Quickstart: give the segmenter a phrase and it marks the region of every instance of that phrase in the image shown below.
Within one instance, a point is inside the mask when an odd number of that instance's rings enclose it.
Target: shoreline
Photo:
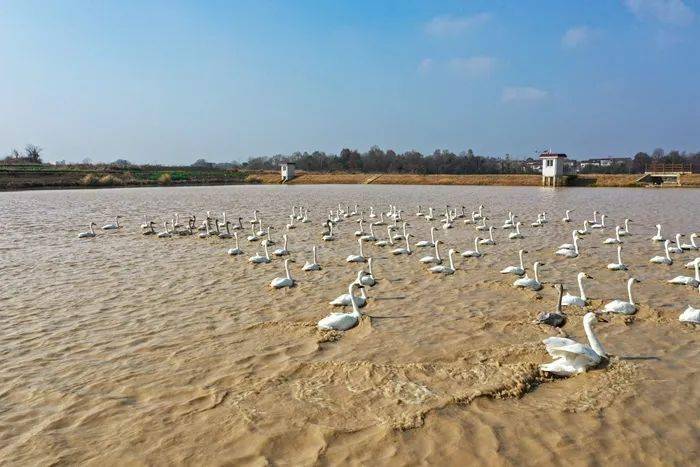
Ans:
[[[118,188],[200,186],[245,185],[282,185],[279,173],[275,171],[247,172],[209,172],[205,174],[196,174],[189,180],[174,180],[169,183],[162,183],[154,179],[116,178],[119,183],[98,183],[84,184],[79,177],[65,177],[66,171],[37,170],[29,171],[16,171],[6,170],[0,172],[0,192],[19,191]],[[432,175],[408,174],[354,173],[331,173],[299,172],[296,177],[285,184],[294,185],[353,184],[382,185],[469,186],[522,186],[541,187],[541,176],[536,174],[475,174],[461,175],[439,174]],[[580,174],[568,177],[565,187],[591,187],[642,188],[646,186],[637,181],[643,174]],[[681,185],[667,185],[660,188],[700,188],[700,173],[681,176]],[[85,171],[75,171],[76,175],[85,175]],[[106,172],[95,170],[96,177]]]

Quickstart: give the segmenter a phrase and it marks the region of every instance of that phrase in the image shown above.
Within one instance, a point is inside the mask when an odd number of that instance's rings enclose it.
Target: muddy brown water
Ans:
[[[402,186],[245,186],[126,189],[0,193],[0,362],[0,459],[7,464],[297,465],[320,464],[480,464],[681,465],[697,462],[700,439],[700,330],[677,322],[684,307],[700,305],[698,290],[664,283],[678,274],[693,275],[682,266],[700,253],[675,254],[673,266],[651,265],[647,259],[662,252],[662,245],[649,241],[659,221],[666,237],[700,230],[700,190]],[[501,228],[494,231],[497,245],[484,247],[483,259],[457,259],[457,273],[448,277],[432,276],[418,260],[429,249],[420,249],[410,257],[393,257],[387,249],[366,245],[377,279],[360,325],[344,334],[316,330],[315,323],[334,309],[327,302],[344,292],[360,266],[344,262],[357,248],[352,219],[339,223],[335,242],[321,242],[322,219],[338,204],[386,211],[390,202],[401,207],[415,241],[429,238],[429,222],[414,216],[417,203],[442,210],[446,204],[474,209],[483,203],[492,224],[500,226],[510,209],[524,222],[524,239],[512,242]],[[568,292],[577,293],[576,274],[582,270],[594,277],[585,283],[591,307],[570,310],[565,334],[583,342],[582,315],[612,299],[626,297],[626,278],[640,278],[633,291],[640,310],[632,320],[616,316],[595,328],[612,359],[600,368],[565,380],[540,374],[538,365],[549,360],[540,341],[555,332],[530,322],[539,312],[554,309],[556,293],[551,284],[562,280]],[[249,220],[255,207],[279,244],[292,204],[309,206],[311,222],[289,231],[294,289],[270,290],[268,281],[283,274],[283,261],[254,267],[245,260],[261,247],[242,240],[243,257],[225,254],[234,241],[194,236],[160,239],[139,234],[144,215],[159,221],[209,210]],[[515,277],[498,274],[503,266],[517,264],[517,249],[527,248],[526,263],[542,260],[542,292],[515,290],[511,285]],[[570,242],[571,230],[596,209],[607,214],[608,229],[583,237],[578,259],[554,257],[555,246]],[[616,259],[616,247],[601,243],[626,216],[634,220],[622,254],[629,272],[610,272],[604,266]],[[476,231],[459,220],[451,230],[437,232],[447,248],[471,249]],[[124,215],[122,229],[85,240],[76,237],[92,219],[100,226]],[[299,271],[315,242],[323,270],[312,274]],[[544,210],[551,222],[536,230],[528,225]],[[560,222],[566,208],[574,209],[572,225]],[[374,230],[378,238],[387,236],[384,227]]]

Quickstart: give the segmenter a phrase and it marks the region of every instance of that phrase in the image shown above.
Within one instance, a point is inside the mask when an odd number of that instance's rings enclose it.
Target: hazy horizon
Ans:
[[[0,97],[5,104],[0,132],[0,156],[31,142],[43,147],[45,160],[79,161],[85,158],[107,162],[120,158],[136,163],[190,164],[200,157],[213,162],[244,161],[250,157],[318,150],[336,154],[344,147],[365,151],[374,145],[402,152],[415,149],[427,155],[438,149],[523,158],[547,147],[575,158],[630,156],[657,148],[700,151],[700,87],[699,0],[622,0],[610,2],[483,1],[297,2],[136,2],[5,1],[0,7]]]

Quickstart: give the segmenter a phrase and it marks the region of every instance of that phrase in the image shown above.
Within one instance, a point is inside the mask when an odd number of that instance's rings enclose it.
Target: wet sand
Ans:
[[[697,461],[700,444],[700,330],[677,322],[678,315],[689,305],[700,306],[698,290],[664,283],[678,274],[693,275],[682,266],[700,253],[675,254],[673,266],[650,265],[648,258],[663,252],[660,244],[651,242],[655,222],[663,223],[665,236],[700,231],[700,190],[677,190],[493,187],[327,186],[246,186],[0,193],[2,284],[0,288],[0,459],[9,464],[293,464],[462,464],[689,465]],[[370,300],[360,325],[345,333],[316,330],[315,323],[334,309],[327,302],[344,292],[360,267],[345,262],[346,255],[356,253],[355,222],[340,222],[336,242],[320,242],[321,221],[338,203],[386,210],[389,202],[402,207],[416,241],[429,238],[429,223],[414,216],[416,205],[486,207],[491,223],[500,227],[510,209],[524,221],[524,240],[509,241],[505,230],[495,230],[496,246],[486,246],[483,259],[458,259],[454,276],[435,277],[417,260],[429,250],[423,248],[410,257],[393,257],[388,250],[366,245],[379,283],[368,291]],[[578,270],[595,277],[585,283],[592,307],[570,310],[565,333],[583,342],[582,315],[607,301],[626,297],[626,279],[632,275],[642,281],[634,289],[640,312],[632,319],[615,316],[595,329],[612,359],[600,368],[566,380],[541,374],[537,365],[550,360],[540,341],[554,331],[530,323],[539,312],[554,310],[556,292],[550,285],[560,280],[575,295]],[[257,207],[279,245],[292,204],[309,206],[312,222],[289,231],[295,288],[271,291],[267,283],[284,272],[282,260],[254,267],[245,260],[262,247],[242,241],[243,257],[226,255],[234,240],[186,238],[161,239],[139,235],[143,215],[162,220],[181,215],[226,210],[231,221],[241,215],[246,223]],[[607,214],[609,228],[583,238],[578,259],[557,258],[552,253],[595,208]],[[498,274],[500,268],[517,263],[517,249],[527,248],[526,267],[536,260],[547,262],[540,272],[546,287],[538,293],[511,288],[515,276]],[[616,247],[601,243],[626,216],[634,220],[622,254],[631,271],[609,272],[604,266],[616,259]],[[471,249],[476,230],[457,221],[454,229],[437,233],[447,248]],[[125,228],[87,240],[76,239],[87,222],[109,223],[116,214],[124,215]],[[319,246],[320,273],[300,272],[314,242]],[[540,230],[528,227],[544,209],[551,221]],[[571,226],[559,221],[566,209],[575,209]],[[374,232],[385,238],[385,227]]]

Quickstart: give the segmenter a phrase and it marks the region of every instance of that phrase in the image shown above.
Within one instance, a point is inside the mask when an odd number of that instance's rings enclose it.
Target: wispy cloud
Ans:
[[[665,24],[680,26],[686,26],[693,22],[696,13],[682,0],[623,0],[625,5],[633,14],[639,18],[651,18]]]
[[[494,57],[484,56],[473,56],[475,57],[463,58],[454,58],[449,61],[448,65],[450,69],[459,74],[470,77],[482,76],[490,74],[496,66],[496,60]]]
[[[594,35],[594,31],[590,28],[586,26],[577,26],[567,30],[562,37],[561,42],[563,47],[568,48],[576,48],[584,45],[590,42]]]
[[[491,14],[487,13],[479,13],[471,16],[457,16],[447,15],[437,16],[431,19],[425,26],[426,33],[438,37],[452,37],[457,36],[469,30],[487,22],[491,18]]]
[[[543,99],[548,96],[548,92],[534,87],[504,87],[502,93],[501,98],[502,102],[525,101],[535,101]]]

